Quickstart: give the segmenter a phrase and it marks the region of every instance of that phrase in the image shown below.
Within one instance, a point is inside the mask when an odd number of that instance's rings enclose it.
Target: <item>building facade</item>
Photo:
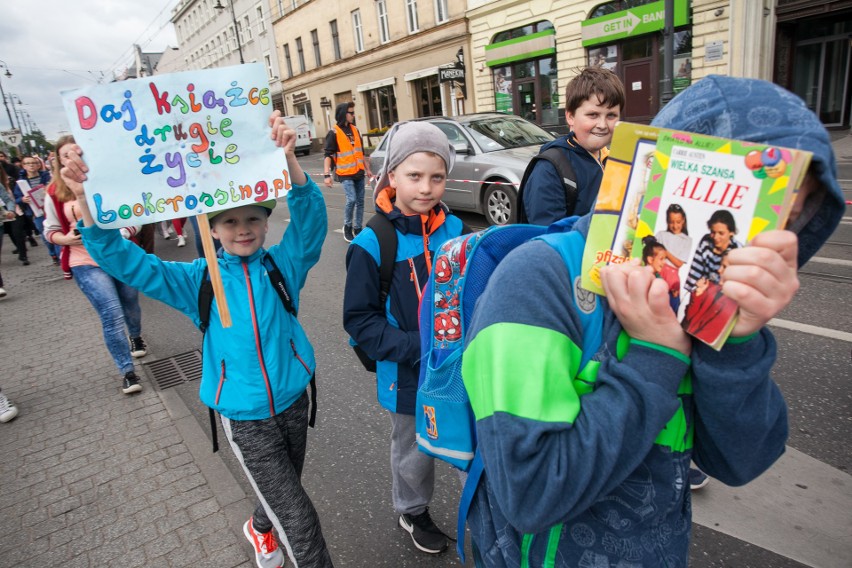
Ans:
[[[285,105],[296,113],[308,116],[321,138],[335,122],[334,109],[339,102],[355,102],[356,123],[363,133],[379,133],[394,122],[424,116],[461,114],[472,110],[467,103],[463,64],[468,43],[468,34],[464,4],[447,0],[375,0],[367,3],[356,0],[271,0],[274,28],[284,88]],[[441,69],[455,69],[449,81]]]
[[[640,122],[650,121],[664,102],[663,48],[664,0],[630,0],[562,2],[547,0],[471,0],[466,14],[470,29],[471,79],[476,110],[495,110],[529,116],[547,128],[564,125],[564,107],[559,104],[565,85],[583,65],[602,65],[615,71],[624,82],[627,99],[622,119]],[[676,93],[695,81],[712,73],[771,80],[800,95],[828,127],[848,128],[850,124],[850,41],[852,37],[852,2],[845,0],[671,0],[674,10],[672,93]]]
[[[288,114],[305,114],[319,140],[334,122],[334,107],[341,102],[355,101],[357,123],[363,132],[377,136],[393,122],[431,115],[452,116],[470,112],[495,111],[519,114],[554,132],[565,132],[564,88],[568,81],[585,65],[601,65],[613,70],[624,81],[627,98],[622,119],[639,122],[650,122],[669,96],[711,73],[771,80],[800,95],[828,127],[850,127],[850,58],[852,34],[852,0],[578,0],[570,3],[556,0],[381,0],[238,0],[217,10],[223,0],[182,0],[172,17],[180,43],[180,56],[168,55],[169,64],[182,61],[182,70],[237,64],[242,50],[243,60],[265,62],[276,107]],[[668,1],[674,7],[673,68],[670,87],[665,81],[663,28]]]
[[[272,32],[271,17],[267,0],[181,0],[173,10],[171,18],[179,44],[179,54],[173,55],[168,59],[168,68],[158,71],[167,72],[222,67],[244,63],[262,62],[266,68],[270,86],[270,94],[274,108],[284,111],[281,78],[277,75],[278,65],[274,36]]]

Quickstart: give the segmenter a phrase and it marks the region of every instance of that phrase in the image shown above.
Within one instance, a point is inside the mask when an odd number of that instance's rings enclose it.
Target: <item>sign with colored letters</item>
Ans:
[[[88,168],[87,199],[96,222],[100,227],[113,228],[197,215],[284,196],[291,186],[284,153],[270,140],[268,119],[272,109],[265,68],[259,63],[224,68],[159,75],[62,92],[63,103],[76,141],[83,149]]]

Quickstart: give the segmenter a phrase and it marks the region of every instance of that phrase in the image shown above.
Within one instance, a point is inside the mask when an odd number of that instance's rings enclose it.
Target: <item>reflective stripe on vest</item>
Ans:
[[[335,167],[337,175],[346,176],[350,176],[355,174],[360,170],[365,170],[363,150],[360,135],[357,129],[353,126],[350,127],[353,135],[354,146],[340,126],[335,125],[336,137],[338,149],[335,160]]]

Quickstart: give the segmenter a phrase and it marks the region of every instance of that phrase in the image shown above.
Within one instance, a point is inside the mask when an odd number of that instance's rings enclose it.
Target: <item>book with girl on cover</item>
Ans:
[[[745,245],[760,232],[783,227],[799,186],[807,170],[811,156],[808,152],[620,122],[615,131],[611,150],[591,224],[584,253],[582,286],[604,296],[599,277],[600,266],[636,258],[654,269],[656,275],[666,281],[671,306],[686,332],[718,350],[722,347],[736,320],[737,305],[721,292],[728,251]]]

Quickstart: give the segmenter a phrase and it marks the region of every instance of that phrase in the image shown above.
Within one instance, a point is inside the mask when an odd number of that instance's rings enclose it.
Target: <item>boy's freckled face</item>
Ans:
[[[566,110],[566,119],[575,136],[576,141],[584,148],[594,155],[611,142],[614,128],[620,117],[620,110],[618,106],[607,107],[602,105],[599,95],[595,95],[585,101],[572,113]]]
[[[389,172],[389,182],[396,192],[396,205],[405,215],[426,214],[442,199],[446,186],[446,166],[442,158],[429,152],[416,152],[407,157],[393,171]]]
[[[215,238],[219,239],[224,249],[232,255],[246,257],[250,256],[263,246],[268,229],[268,216],[265,208],[259,206],[247,205],[221,213],[212,219],[211,233]]]

